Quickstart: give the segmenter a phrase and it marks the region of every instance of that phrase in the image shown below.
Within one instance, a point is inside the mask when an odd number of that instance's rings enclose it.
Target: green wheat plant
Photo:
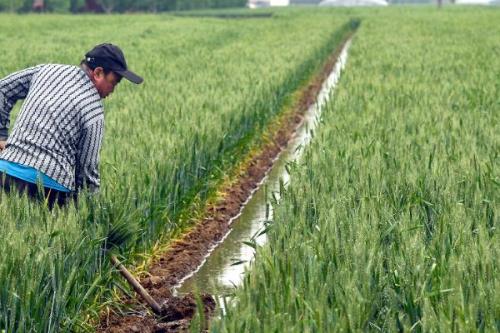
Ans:
[[[101,159],[101,192],[98,196],[82,197],[76,207],[50,211],[44,206],[13,195],[2,195],[0,201],[0,233],[4,240],[0,245],[0,332],[37,332],[90,331],[103,306],[112,304],[112,287],[121,283],[108,262],[108,249],[120,254],[129,266],[135,257],[148,252],[160,237],[165,241],[180,234],[188,224],[189,218],[178,218],[194,203],[204,201],[229,169],[256,143],[270,120],[282,111],[286,101],[321,65],[349,29],[350,13],[290,10],[279,12],[268,18],[233,20],[210,18],[183,18],[166,15],[80,16],[48,15],[0,15],[0,76],[41,63],[57,63],[78,64],[85,52],[98,43],[113,42],[123,49],[130,67],[145,77],[145,82],[140,88],[123,82],[105,103],[106,128]],[[19,109],[19,104],[13,114],[12,124]]]
[[[500,11],[486,8],[401,8],[359,10],[362,24],[353,41],[346,68],[331,101],[323,111],[321,122],[311,145],[297,167],[292,169],[291,185],[275,208],[274,219],[267,244],[258,250],[256,261],[245,276],[243,286],[235,291],[235,301],[211,327],[212,332],[347,332],[351,331],[410,332],[492,332],[500,330],[500,253],[499,224],[500,176],[499,172],[500,62],[499,51]]]

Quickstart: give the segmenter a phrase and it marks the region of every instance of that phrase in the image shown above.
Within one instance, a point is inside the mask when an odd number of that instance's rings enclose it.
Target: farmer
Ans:
[[[9,192],[14,189],[35,199],[47,200],[50,208],[55,204],[63,205],[85,188],[91,191],[97,191],[100,184],[98,165],[104,126],[104,117],[102,100],[112,93],[116,85],[124,78],[139,85],[144,79],[128,70],[124,55],[120,48],[111,44],[100,44],[86,54],[79,67],[68,65],[40,65],[11,74],[0,81],[0,187]],[[10,113],[16,102],[21,99],[25,99],[18,117],[9,136],[8,134]]]

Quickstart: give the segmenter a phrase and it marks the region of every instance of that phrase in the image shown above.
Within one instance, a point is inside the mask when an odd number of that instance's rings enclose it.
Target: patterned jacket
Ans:
[[[103,137],[104,125],[103,105],[97,89],[83,70],[76,66],[49,64],[29,68],[10,75],[0,81],[0,141],[8,138],[6,149],[0,153],[0,159],[11,161],[37,169],[72,191],[78,191],[85,187],[92,191],[97,190],[100,184],[99,171],[99,154]],[[8,133],[10,113],[16,102],[21,99],[25,99],[10,135]]]

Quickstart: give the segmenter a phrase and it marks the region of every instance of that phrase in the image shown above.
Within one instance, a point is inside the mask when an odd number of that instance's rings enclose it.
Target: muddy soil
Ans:
[[[198,223],[178,241],[174,242],[168,250],[156,261],[152,265],[147,276],[139,281],[156,301],[163,306],[164,310],[161,316],[155,316],[138,299],[124,299],[124,303],[131,309],[125,313],[113,312],[102,315],[97,331],[117,333],[128,332],[181,332],[188,331],[190,321],[196,313],[196,299],[190,294],[177,297],[172,294],[171,289],[200,266],[209,251],[228,233],[232,219],[239,214],[243,206],[272,166],[274,161],[290,140],[303,120],[303,115],[312,104],[314,104],[323,82],[331,72],[345,43],[351,37],[350,34],[328,59],[321,72],[312,79],[309,85],[302,89],[300,96],[292,111],[279,120],[279,129],[272,135],[272,139],[259,150],[242,169],[237,179],[229,187],[220,189],[224,196],[215,204],[208,206],[204,215],[206,217]],[[201,300],[205,308],[205,318],[209,318],[215,309],[215,301],[211,295],[202,295]]]

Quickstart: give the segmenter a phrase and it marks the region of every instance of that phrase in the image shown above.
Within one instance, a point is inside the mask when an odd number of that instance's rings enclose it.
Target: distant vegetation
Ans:
[[[31,11],[42,12],[46,11],[51,12],[70,12],[74,13],[89,12],[99,12],[103,13],[120,12],[129,12],[140,11],[157,12],[183,10],[214,8],[243,7],[247,4],[247,0],[0,0],[0,11],[21,12],[29,12]]]

